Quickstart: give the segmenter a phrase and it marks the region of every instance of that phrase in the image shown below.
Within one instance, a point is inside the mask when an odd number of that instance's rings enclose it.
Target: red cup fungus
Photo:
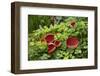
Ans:
[[[75,28],[76,26],[76,20],[71,20],[69,23],[71,28]]]
[[[56,48],[54,44],[53,43],[49,43],[51,44],[48,44],[48,54],[50,54],[55,51]]]
[[[47,44],[50,43],[52,43],[54,40],[54,35],[53,34],[49,34],[45,36],[45,41],[46,39]]]
[[[74,27],[75,26],[75,22],[71,22],[71,26]]]
[[[69,37],[66,41],[66,46],[69,48],[77,48],[79,43],[79,41],[77,37],[71,36],[73,37]]]
[[[58,47],[62,44],[61,43],[59,40],[55,40],[54,43],[55,46]]]
[[[52,34],[48,34],[44,37],[45,38],[41,40],[44,41],[47,43],[48,47],[48,54],[50,54],[55,51],[55,49],[61,45],[61,42],[58,40],[54,40],[54,35]]]

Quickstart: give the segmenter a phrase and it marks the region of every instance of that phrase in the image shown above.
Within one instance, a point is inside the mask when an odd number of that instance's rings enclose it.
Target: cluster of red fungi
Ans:
[[[51,54],[55,49],[61,45],[61,42],[59,40],[55,40],[54,37],[54,35],[53,34],[49,34],[47,35],[46,35],[45,39],[47,43],[48,47],[48,53]]]
[[[52,34],[47,34],[44,38],[44,39],[46,42],[48,46],[48,54],[50,54],[55,51],[56,48],[61,46],[61,42],[59,40],[55,40],[54,37],[54,35]],[[66,47],[71,48],[77,48],[77,47],[79,43],[79,42],[78,38],[74,36],[71,36],[67,38],[66,41]],[[75,22],[71,22],[71,27],[75,27]]]

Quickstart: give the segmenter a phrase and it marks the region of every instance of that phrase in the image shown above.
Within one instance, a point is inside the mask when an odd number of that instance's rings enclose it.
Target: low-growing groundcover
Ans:
[[[87,58],[88,56],[88,18],[86,17],[78,17],[66,16],[68,17],[62,16],[45,16],[33,15],[29,15],[28,18],[28,60],[48,60],[61,59],[65,60],[70,59],[78,59]]]

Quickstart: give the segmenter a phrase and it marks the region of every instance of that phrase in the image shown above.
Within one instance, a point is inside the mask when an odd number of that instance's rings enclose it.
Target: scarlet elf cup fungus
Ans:
[[[77,48],[79,43],[79,41],[77,37],[73,36],[71,37],[70,37],[66,40],[66,44],[68,48]]]
[[[54,42],[48,44],[48,52],[49,54],[53,52],[54,52],[55,49],[61,45],[61,42],[58,40],[54,40]]]
[[[61,42],[58,40],[54,40],[54,35],[53,34],[49,34],[45,36],[45,41],[47,42],[48,48],[48,53],[50,54],[55,51],[55,49],[61,45]]]
[[[62,44],[61,43],[59,40],[55,40],[54,43],[55,46],[58,47]]]
[[[54,35],[53,34],[50,34],[46,35],[45,39],[47,43],[52,43],[54,40]]]
[[[74,27],[75,26],[75,22],[71,22],[71,26]]]
[[[51,44],[48,44],[48,52],[50,55],[53,51],[54,53],[54,51],[56,48],[54,44],[53,43],[49,43]]]
[[[70,26],[70,27],[75,28],[76,26],[76,20],[72,20],[69,22]]]
[[[48,46],[48,52],[49,54],[53,52],[56,48],[53,42],[54,40],[54,35],[52,34],[47,34],[45,37],[45,41],[47,42]]]

